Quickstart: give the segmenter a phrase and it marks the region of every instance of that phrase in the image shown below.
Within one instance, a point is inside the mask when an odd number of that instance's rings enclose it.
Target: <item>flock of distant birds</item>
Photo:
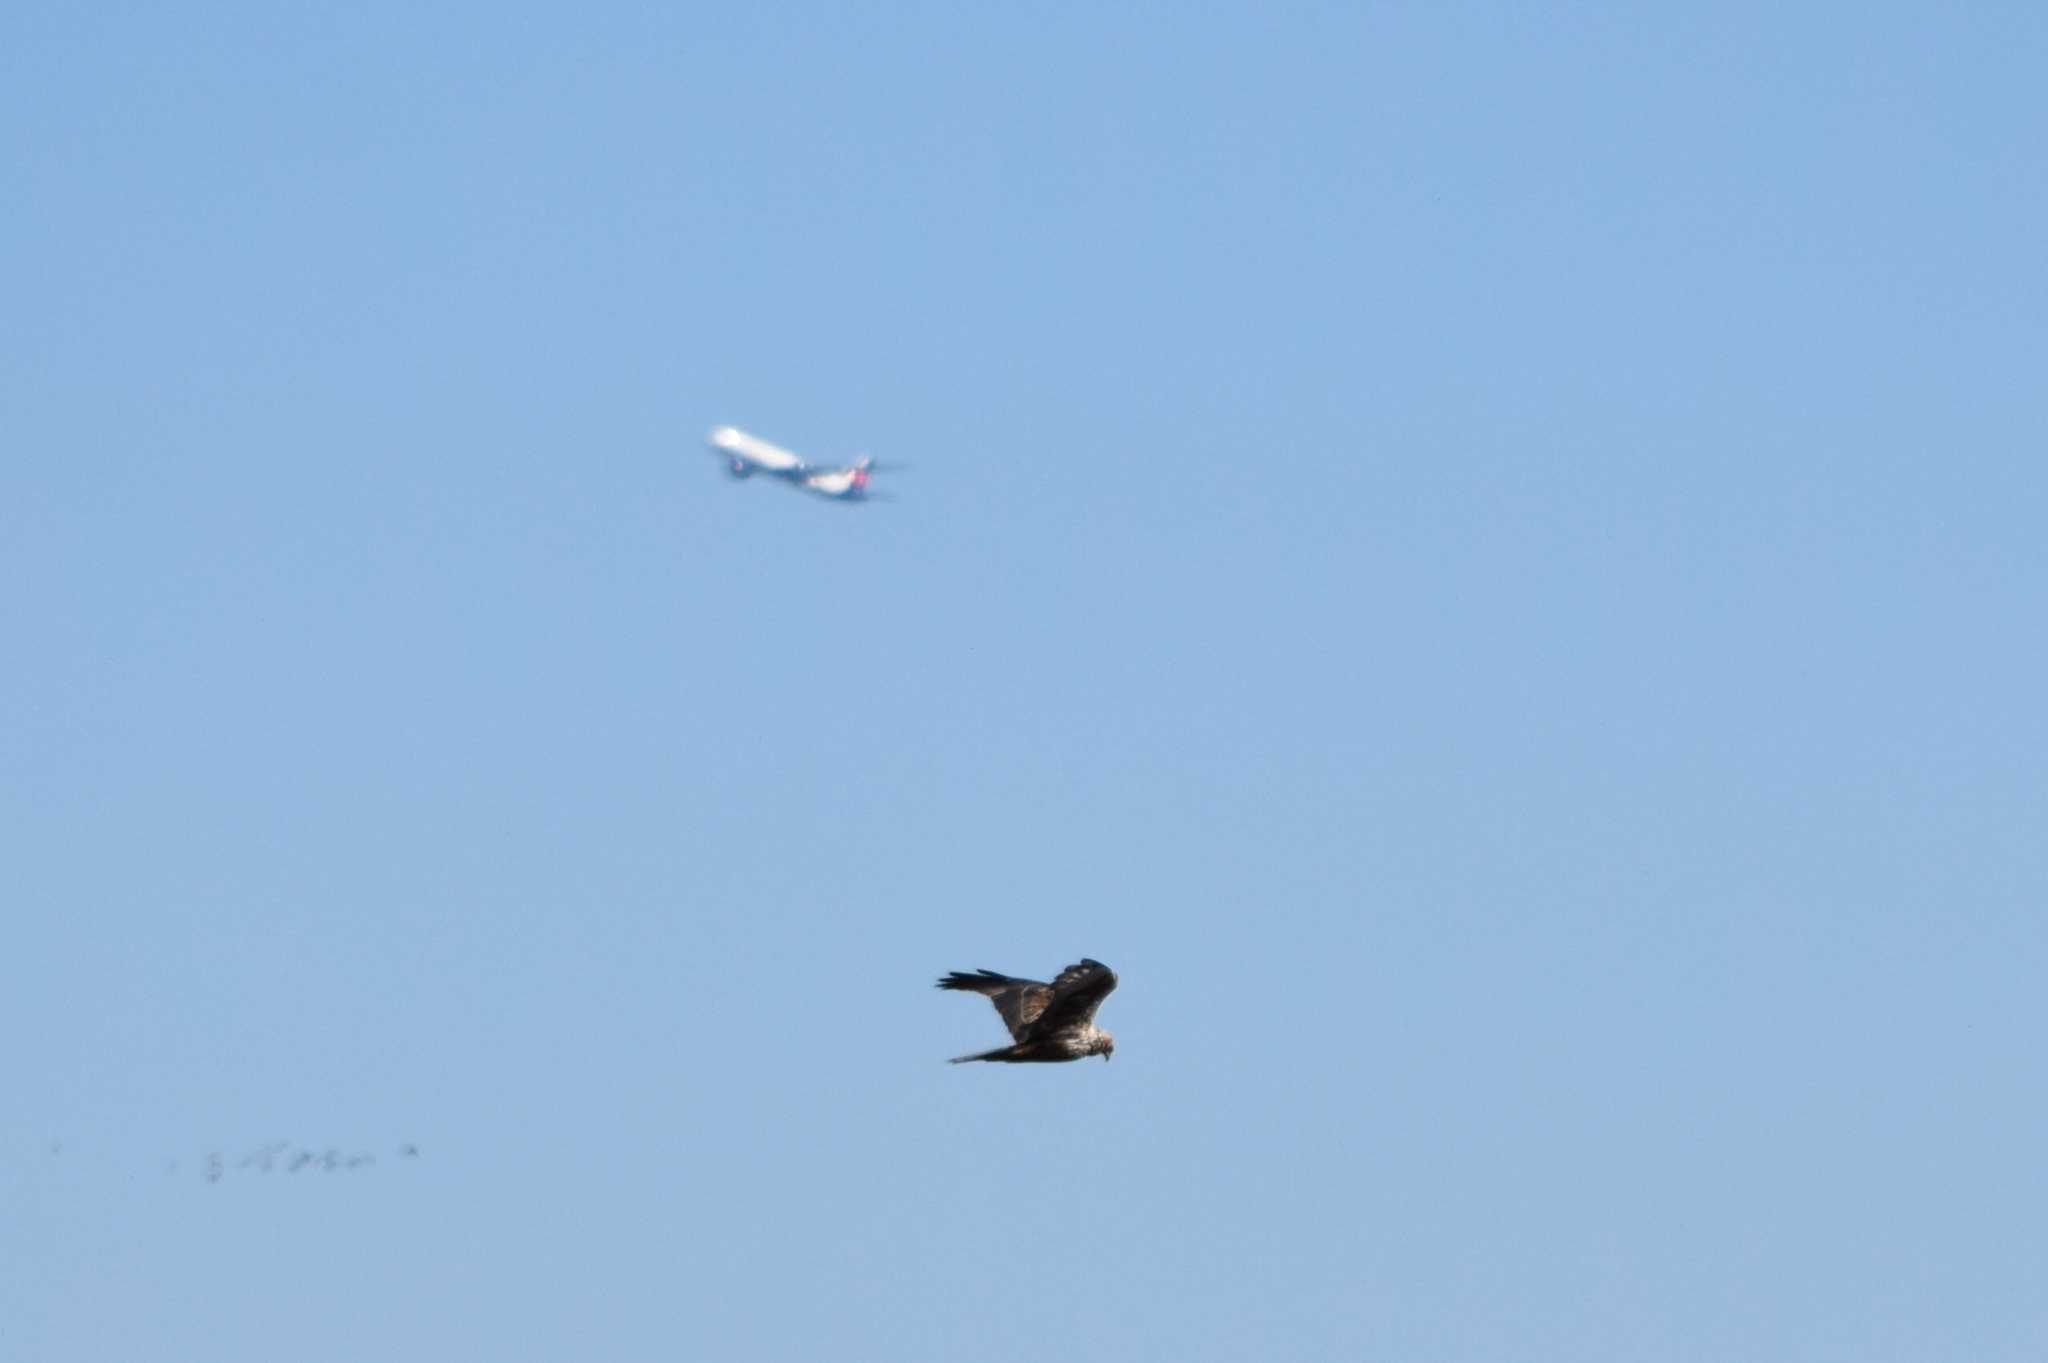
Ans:
[[[375,1166],[379,1156],[367,1150],[345,1151],[335,1146],[318,1149],[286,1140],[275,1140],[256,1147],[237,1157],[217,1150],[207,1152],[195,1161],[201,1177],[211,1185],[234,1173],[280,1174],[361,1172]],[[416,1160],[422,1155],[418,1144],[406,1141],[390,1153],[395,1160]],[[175,1157],[167,1160],[163,1172],[176,1175],[184,1168],[184,1161]],[[64,1154],[63,1142],[52,1142],[48,1150],[53,1157]]]
[[[322,1173],[355,1172],[369,1168],[376,1163],[376,1155],[366,1151],[343,1152],[333,1146],[319,1151],[287,1141],[273,1141],[248,1152],[232,1163],[219,1152],[208,1152],[201,1161],[201,1176],[209,1183],[218,1183],[228,1172],[285,1173],[318,1172]],[[417,1159],[420,1153],[417,1144],[407,1143],[398,1147],[394,1157],[401,1159]],[[174,1160],[171,1172],[177,1172]]]
[[[1095,959],[1085,958],[1061,971],[1050,983],[1008,976],[994,971],[952,972],[937,981],[939,989],[980,994],[989,998],[1012,1037],[1012,1045],[958,1057],[953,1062],[1064,1062],[1096,1055],[1109,1060],[1115,1045],[1113,1035],[1093,1023],[1098,1007],[1119,982],[1111,969]],[[378,1164],[378,1155],[368,1150],[318,1149],[287,1140],[272,1140],[235,1157],[214,1149],[197,1158],[201,1178],[214,1185],[232,1173],[281,1174],[362,1172]],[[407,1140],[390,1153],[394,1160],[404,1161],[420,1159],[420,1146]],[[184,1162],[174,1157],[165,1163],[166,1175],[180,1173]],[[63,1141],[51,1141],[48,1151],[52,1157],[64,1155]]]

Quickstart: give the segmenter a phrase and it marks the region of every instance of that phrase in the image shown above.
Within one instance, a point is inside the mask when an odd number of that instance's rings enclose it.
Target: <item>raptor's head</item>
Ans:
[[[1114,1035],[1106,1031],[1099,1031],[1091,1046],[1091,1053],[1100,1054],[1105,1061],[1111,1060],[1115,1047]]]

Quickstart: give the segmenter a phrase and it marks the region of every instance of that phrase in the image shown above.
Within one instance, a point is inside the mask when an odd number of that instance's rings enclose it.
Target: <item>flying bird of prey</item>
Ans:
[[[955,971],[937,981],[937,988],[988,995],[1016,1044],[952,1059],[951,1063],[985,1061],[1010,1063],[1071,1061],[1099,1053],[1107,1062],[1114,1050],[1114,1036],[1092,1023],[1100,1003],[1117,985],[1117,976],[1103,963],[1086,958],[1060,972],[1051,984],[1007,976],[984,969],[972,975]]]

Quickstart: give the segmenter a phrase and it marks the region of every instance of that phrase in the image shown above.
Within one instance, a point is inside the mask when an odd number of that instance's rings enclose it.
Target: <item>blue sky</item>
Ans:
[[[1199,6],[521,7],[448,4],[276,12],[270,6],[16,6],[0,19],[0,287],[0,611],[9,1097],[0,1106],[0,1352],[25,1358],[984,1359],[2035,1360],[2048,1342],[2048,1093],[2041,1076],[2048,808],[2043,461],[2045,22],[2031,6]],[[930,989],[951,968],[1045,975],[1086,953],[1118,968],[1113,1064],[946,1067],[1000,1036],[986,1006]],[[727,421],[822,459],[876,452],[900,501],[850,509],[723,477],[700,437]],[[265,1171],[245,1161],[269,1142],[376,1156],[356,1170]]]

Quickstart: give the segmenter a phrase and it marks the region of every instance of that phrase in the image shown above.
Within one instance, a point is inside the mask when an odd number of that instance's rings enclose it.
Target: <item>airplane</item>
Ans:
[[[730,426],[719,426],[710,431],[706,440],[711,449],[726,461],[729,474],[739,480],[761,473],[776,477],[815,495],[841,501],[858,501],[879,499],[868,487],[871,473],[878,467],[871,456],[862,456],[849,465],[835,466],[811,465],[797,455]]]

